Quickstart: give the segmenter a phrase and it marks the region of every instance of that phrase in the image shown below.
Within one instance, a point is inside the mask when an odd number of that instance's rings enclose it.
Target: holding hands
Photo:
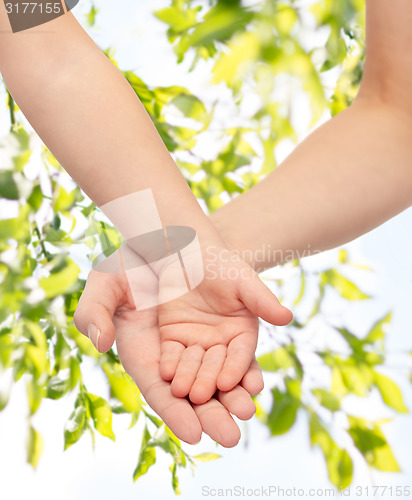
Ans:
[[[247,419],[254,414],[254,405],[249,396],[262,390],[262,377],[254,356],[257,341],[259,317],[273,324],[286,325],[293,317],[263,284],[250,266],[231,254],[224,260],[223,254],[228,252],[215,227],[204,213],[169,153],[144,107],[125,78],[87,34],[69,11],[51,22],[49,32],[34,26],[32,37],[10,35],[0,52],[0,71],[9,91],[27,119],[59,162],[96,205],[110,210],[109,218],[127,240],[154,230],[170,227],[190,227],[198,237],[203,258],[204,280],[184,295],[151,307],[140,307],[136,296],[150,297],[167,289],[170,284],[167,269],[151,272],[150,260],[143,259],[140,277],[131,283],[124,269],[109,273],[91,272],[75,316],[75,324],[83,334],[88,334],[100,352],[106,352],[116,342],[120,359],[150,405],[179,437],[191,443],[199,441],[202,429],[226,447],[236,445],[240,433],[230,414]],[[149,213],[150,200],[137,207],[127,203],[121,207],[110,203],[133,193],[144,193],[149,189],[153,190],[159,217]],[[0,8],[0,28],[6,32],[11,29],[5,10]],[[45,109],[57,109],[61,119],[56,121]],[[49,83],[50,68],[53,68],[53,85]]]
[[[248,265],[232,255],[223,259],[223,248],[213,247],[213,258],[205,259],[205,278],[199,286],[178,299],[144,310],[137,309],[130,286],[125,273],[111,274],[92,270],[75,315],[75,325],[84,334],[91,332],[91,337],[100,352],[105,352],[116,342],[119,357],[126,371],[133,379],[148,403],[180,439],[192,444],[199,441],[203,431],[225,447],[236,446],[241,433],[230,414],[247,421],[255,413],[255,406],[249,395],[257,395],[264,386],[260,368],[254,357],[258,333],[258,316],[274,324],[287,324],[292,318],[290,311],[280,305],[276,298]],[[158,276],[147,266],[140,285],[145,292],[158,290],[162,285],[162,276]]]

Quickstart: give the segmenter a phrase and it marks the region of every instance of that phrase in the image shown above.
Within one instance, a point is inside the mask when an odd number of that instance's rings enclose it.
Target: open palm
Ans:
[[[115,339],[120,360],[126,371],[132,377],[147,402],[179,438],[192,444],[200,440],[202,430],[224,446],[234,446],[240,438],[240,432],[230,413],[246,420],[253,416],[255,408],[249,394],[257,394],[264,387],[259,366],[254,359],[241,385],[228,392],[219,391],[204,405],[192,405],[185,399],[172,395],[170,383],[163,380],[159,372],[160,354],[160,341],[157,307],[137,312],[125,274],[108,274],[91,271],[83,294],[80,300],[75,316],[75,323],[80,332],[86,333],[90,323],[95,324],[101,332],[98,349],[102,352],[107,351],[112,345]],[[156,279],[149,269],[144,284],[145,290],[157,286]]]
[[[182,397],[188,396],[194,404],[202,404],[212,397],[217,388],[226,392],[238,384],[247,371],[254,357],[258,338],[259,317],[273,324],[282,325],[289,323],[292,318],[291,312],[280,304],[276,298],[262,282],[252,268],[234,255],[219,259],[219,249],[216,250],[212,265],[205,263],[205,278],[197,288],[179,298],[159,306],[159,320],[161,347],[161,354],[160,372],[164,380],[172,381],[172,391],[175,396]],[[159,289],[165,280],[167,287],[169,277],[160,275]]]

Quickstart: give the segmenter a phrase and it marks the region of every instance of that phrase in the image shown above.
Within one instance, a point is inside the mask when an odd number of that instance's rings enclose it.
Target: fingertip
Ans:
[[[161,344],[161,352],[160,363],[159,368],[161,377],[166,381],[171,381],[175,377],[177,369],[182,353],[184,352],[185,348],[181,343],[173,341],[162,341]]]
[[[238,413],[238,417],[242,420],[248,420],[252,418],[255,414],[257,410],[257,408],[252,398],[250,398],[248,404],[243,407]]]
[[[240,384],[248,393],[249,395],[254,396],[258,395],[264,388],[264,381],[262,372],[261,368],[256,359],[253,359],[250,366],[248,372],[244,376]]]
[[[105,353],[109,351],[112,347],[114,343],[115,337],[115,330],[114,325],[110,322],[105,323],[103,327],[102,325],[97,326],[93,323],[90,324],[87,330],[87,336],[91,341],[96,350],[100,353]]]
[[[241,437],[241,433],[239,428],[233,419],[225,419],[220,422],[217,429],[217,440],[220,445],[226,448],[232,448],[236,446],[239,442]]]
[[[101,346],[99,343],[99,348],[97,349],[99,353],[103,354],[108,352],[112,347],[113,346],[113,342],[109,343],[108,341],[107,343],[103,343]]]
[[[171,393],[170,384],[162,380],[159,375],[157,365],[149,364],[144,371],[146,373],[141,373],[141,369],[144,365],[137,364],[132,367],[135,373],[132,378],[141,389],[142,396],[144,397],[146,402],[158,415],[178,439],[190,444],[195,444],[200,441],[202,433],[202,427],[194,410],[188,401],[184,398],[175,398]]]
[[[182,381],[180,377],[176,377],[172,380],[171,387],[171,391],[173,395],[174,396],[180,398],[184,398],[188,395],[191,388],[192,387],[188,387],[188,384],[183,379]]]
[[[210,401],[203,405],[192,405],[198,417],[204,432],[210,436],[210,438],[227,448],[235,447],[241,438],[240,431],[236,423],[226,408],[217,399],[213,398]]]
[[[263,378],[257,380],[253,378],[245,376],[243,381],[242,382],[242,387],[252,396],[256,396],[261,393],[264,388],[264,385]]]
[[[201,405],[205,403],[210,400],[216,391],[216,381],[213,376],[209,378],[201,377],[195,380],[189,393],[189,398],[191,402],[197,405]]]
[[[109,351],[113,346],[114,342],[114,337],[113,337],[109,335],[103,335],[103,332],[99,341],[99,347],[98,351],[101,353],[105,353]]]
[[[177,438],[186,443],[193,445],[197,444],[201,441],[202,433],[202,428],[198,419],[193,418],[192,414],[188,412],[185,415],[184,412],[180,415],[179,421],[173,423],[172,427],[169,426],[172,431]],[[193,411],[192,409],[189,410]]]
[[[223,392],[227,392],[231,390],[238,384],[239,380],[235,380],[229,375],[222,371],[219,375],[217,379],[217,388]]]
[[[219,391],[217,393],[217,399],[229,412],[237,417],[241,420],[248,420],[253,417],[256,411],[256,406],[246,389],[241,386],[236,386],[236,388],[231,391],[227,392]]]
[[[256,406],[252,399],[250,397],[248,401],[249,402],[243,402],[242,407],[236,408],[234,412],[234,413],[240,420],[245,421],[246,421],[252,418],[256,412]]]
[[[281,326],[285,326],[291,322],[293,318],[293,313],[289,309],[281,305],[278,301],[274,310],[273,308],[268,315],[262,315],[262,319],[267,321],[274,325]]]
[[[284,306],[282,306],[283,311],[282,312],[282,324],[279,326],[284,326],[290,323],[293,319],[293,312]]]
[[[163,361],[163,363],[161,359],[159,367],[160,373],[160,374],[163,380],[167,381],[171,381],[174,377],[176,372],[176,364],[169,361]]]
[[[208,391],[205,391],[196,387],[192,387],[192,388],[189,393],[189,398],[192,403],[197,405],[201,405],[206,403],[213,396],[213,392],[211,395]]]
[[[190,392],[189,395],[190,402],[197,405],[201,405],[206,403],[206,402],[210,400],[210,397],[202,395],[201,395],[197,393],[192,394],[192,392]]]
[[[188,429],[181,433],[180,437],[176,436],[183,441],[189,444],[194,445],[198,444],[201,440],[202,434],[202,429],[200,425],[196,429],[194,428]]]

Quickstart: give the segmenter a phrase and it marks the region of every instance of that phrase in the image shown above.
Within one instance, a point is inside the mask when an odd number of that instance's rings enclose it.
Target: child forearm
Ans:
[[[202,241],[218,240],[217,232],[204,214],[162,141],[139,99],[119,70],[115,67],[84,31],[70,12],[44,25],[19,33],[11,33],[2,2],[0,8],[0,28],[3,32],[0,50],[0,70],[7,86],[18,105],[41,138],[72,177],[99,206],[127,194],[150,188],[154,195],[163,225],[181,225],[194,227]],[[130,217],[140,216],[130,207]]]

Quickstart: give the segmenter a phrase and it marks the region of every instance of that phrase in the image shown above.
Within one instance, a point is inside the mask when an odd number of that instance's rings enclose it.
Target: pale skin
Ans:
[[[228,392],[217,391],[214,396],[204,404],[199,405],[191,404],[187,399],[175,396],[171,390],[171,384],[162,378],[159,371],[161,350],[157,310],[153,308],[137,312],[133,301],[125,274],[105,274],[92,270],[77,309],[75,322],[80,331],[85,332],[91,317],[97,321],[100,327],[116,337],[116,344],[119,356],[125,369],[134,380],[148,403],[180,439],[192,444],[200,440],[202,431],[225,447],[232,447],[240,440],[240,431],[231,414],[243,420],[251,419],[256,409],[250,395],[259,393],[263,387],[263,381],[261,371],[257,361],[253,360],[240,384]],[[143,287],[155,287],[157,278],[147,269]]]
[[[250,191],[234,200],[211,217],[225,243],[219,243],[220,248],[228,247],[239,252],[247,250],[257,251],[267,244],[283,253],[293,249],[297,256],[311,245],[311,250],[323,250],[346,242],[366,232],[410,206],[412,197],[411,145],[412,117],[412,98],[408,90],[412,87],[412,56],[409,50],[412,40],[412,5],[409,0],[370,0],[367,4],[367,53],[364,77],[358,97],[350,108],[321,127],[305,140],[285,161],[283,165]],[[189,432],[181,438],[194,443],[202,429],[219,441],[220,436],[213,435],[222,417],[231,430],[224,445],[231,446],[238,441],[238,432],[227,411],[236,413],[230,403],[250,405],[248,393],[253,394],[261,384],[260,374],[253,362],[243,379],[240,386],[227,393],[216,392],[216,396],[201,406],[191,405],[186,400],[175,396],[188,391],[188,387],[179,388],[177,368],[174,389],[159,376],[169,379],[174,372],[175,360],[159,369],[160,350],[159,338],[152,334],[147,350],[153,354],[150,369],[138,357],[131,363],[123,356],[125,367],[142,386],[140,365],[153,383],[142,390],[161,417],[165,419],[176,433]],[[136,319],[143,323],[143,318],[130,314],[124,324],[110,321],[117,308],[124,304],[115,293],[118,283],[110,282],[107,287],[108,302],[86,291],[79,306],[80,312],[94,307],[106,321],[107,333],[102,338],[101,352],[110,347],[115,335],[121,353],[122,345],[144,346],[142,332],[136,331]],[[199,291],[199,301],[195,317],[212,296],[207,281],[203,290]],[[278,264],[283,258],[259,263],[251,257],[249,264],[258,270]],[[157,331],[155,320],[146,313],[144,332]],[[213,324],[214,315],[226,316],[224,309],[213,311],[213,307],[205,312]],[[188,425],[186,429],[179,428],[181,415],[186,415]],[[87,321],[79,320],[79,331],[87,331]],[[89,282],[96,283],[101,277],[91,275]],[[189,381],[189,392],[197,387]],[[4,44],[0,49],[0,62],[3,56]],[[27,69],[25,60],[21,70]],[[132,335],[124,335],[128,328]],[[193,375],[193,370],[188,372],[188,378]]]
[[[139,100],[121,74],[100,51],[70,13],[45,25],[12,35],[4,7],[0,2],[0,28],[3,39],[0,45],[0,70],[8,88],[23,112],[46,144],[65,168],[91,198],[100,205],[124,195],[149,187],[153,189],[163,225],[188,225],[196,229],[203,250],[209,246],[219,249],[226,248],[219,235],[201,209],[167,151]],[[194,292],[198,305],[192,315],[181,306],[179,319],[179,300],[155,312],[158,318],[151,317],[151,323],[143,331],[151,331],[152,337],[148,345],[153,351],[151,363],[136,350],[133,363],[125,357],[126,369],[134,376],[152,405],[171,426],[178,436],[191,442],[199,440],[201,428],[226,446],[233,446],[239,440],[239,430],[222,403],[233,413],[248,419],[255,408],[248,395],[261,390],[261,376],[253,356],[259,327],[254,315],[260,312],[275,324],[287,324],[293,316],[277,300],[245,263],[239,262],[236,266],[249,274],[249,288],[240,280],[224,283],[220,292],[226,299],[220,304],[212,300],[214,284],[207,274],[204,285]],[[188,353],[183,357],[180,372],[185,371],[194,383],[196,366],[190,366],[191,352],[197,348],[198,326],[202,328],[209,340],[198,347],[196,357],[198,363],[200,349],[205,352],[219,344],[220,354],[226,347],[228,354],[228,367],[220,356],[221,373],[206,359],[205,365],[211,367],[210,374],[203,368],[200,378],[208,381],[202,395],[202,383],[194,397],[196,403],[208,401],[207,405],[190,407],[188,402],[174,395],[175,390],[182,395],[178,377],[173,391],[169,383],[161,383],[159,368],[161,348],[153,340],[163,340],[156,327],[160,320],[167,337],[164,342],[165,370],[170,376],[170,347],[188,346]],[[90,337],[102,353],[112,347],[115,337],[115,327],[102,313],[101,303],[105,300],[103,292],[98,297],[85,293],[83,303],[89,300],[96,304],[87,308],[87,321],[83,322],[80,306],[75,321],[85,335],[93,324],[101,332],[100,337]],[[149,314],[128,314],[129,321],[121,322],[116,333],[121,338],[123,326],[134,332],[144,349],[143,336],[139,334]],[[184,412],[192,414],[192,424],[188,420],[180,432],[176,426]],[[223,341],[220,337],[219,318],[229,317]],[[227,392],[209,400],[217,388],[219,375],[223,376],[219,387]],[[178,327],[184,323],[191,323],[193,328],[181,335]],[[239,353],[242,369],[230,359]],[[242,347],[236,345],[241,337],[248,339]],[[136,326],[131,320],[142,319],[142,325]],[[263,309],[255,297],[262,297]],[[236,384],[241,381],[247,392]],[[219,428],[227,426],[219,436]],[[30,85],[26,84],[30,74]]]
[[[203,254],[210,247],[216,248],[218,256],[226,247],[219,234],[201,208],[167,150],[139,99],[121,73],[99,49],[70,12],[44,25],[19,33],[12,34],[4,6],[0,3],[0,28],[3,36],[0,48],[0,71],[10,92],[28,120],[58,160],[92,200],[99,206],[128,194],[149,188],[153,191],[163,226],[189,226],[196,230]],[[283,307],[247,264],[239,261],[235,266],[250,275],[248,288],[241,279],[220,281],[210,279],[205,257],[205,281],[196,290],[191,292],[196,308],[188,308],[183,298],[158,309],[163,372],[169,378],[173,378],[175,370],[178,378],[172,388],[175,395],[184,396],[196,381],[198,368],[200,381],[193,390],[194,403],[200,404],[207,401],[218,388],[227,392],[241,381],[254,357],[258,333],[258,325],[255,316],[260,314],[273,324],[284,325],[292,320],[291,312]],[[108,350],[115,340],[114,335],[90,320],[86,329],[98,350]],[[218,318],[229,318],[224,329],[220,328]],[[211,299],[218,292],[226,300],[218,302]],[[191,384],[180,382],[184,372]],[[263,308],[254,298],[260,296]],[[26,83],[30,74],[30,86]],[[210,363],[216,357],[218,363]]]
[[[293,249],[297,257],[311,245],[312,250],[323,250],[345,243],[377,226],[384,221],[410,206],[412,199],[412,171],[410,167],[412,152],[410,137],[412,130],[412,99],[408,92],[412,85],[412,58],[406,49],[411,43],[412,4],[405,0],[390,4],[384,0],[371,0],[367,5],[367,59],[364,76],[358,97],[350,108],[325,124],[305,140],[285,161],[283,165],[250,191],[234,200],[210,217],[229,246],[237,252],[248,251],[252,256],[249,262],[255,269],[266,269],[282,261],[281,255]],[[196,413],[199,408],[207,409],[213,401],[213,411],[198,414],[203,429],[216,439],[214,432],[220,420],[224,416],[228,431],[226,445],[236,443],[239,435],[223,407],[217,405],[217,400],[223,402],[229,412],[236,413],[227,401],[221,399],[223,394],[247,409],[248,394],[240,391],[238,386],[235,390],[227,393],[218,392],[208,403],[199,407],[192,405]],[[262,383],[259,372],[253,364],[241,384],[251,394],[257,392]],[[264,245],[269,245],[278,251],[279,260],[259,262],[252,257]],[[169,411],[178,419],[181,408],[170,399]],[[85,295],[82,310],[95,303]],[[199,431],[194,419],[187,420],[195,433]],[[160,390],[151,403],[161,403]],[[210,416],[209,426],[201,419]],[[168,397],[175,397],[167,390]],[[157,407],[161,415],[164,409]],[[160,353],[157,349],[156,362]],[[158,377],[156,382],[163,386]]]
[[[285,260],[293,250],[295,259],[316,251],[329,249],[345,243],[369,231],[410,206],[412,201],[412,54],[408,48],[412,43],[412,3],[408,0],[369,0],[366,9],[366,60],[363,78],[358,96],[350,107],[316,130],[298,146],[281,165],[261,182],[244,194],[234,199],[210,217],[229,246],[237,250],[257,271],[269,268]],[[273,257],[260,262],[254,257],[264,247],[275,250]]]
[[[380,0],[372,0],[367,5],[367,57],[364,76],[358,96],[350,108],[325,124],[310,136],[285,161],[283,165],[250,191],[234,200],[210,217],[229,246],[238,252],[248,251],[247,255],[253,255],[266,244],[276,249],[279,260],[260,262],[250,259],[249,263],[256,269],[266,269],[280,262],[284,254],[293,249],[297,257],[311,245],[312,250],[324,250],[345,243],[368,231],[411,205],[412,197],[412,171],[410,167],[412,155],[412,99],[408,91],[412,86],[412,57],[407,49],[412,41],[412,34],[409,28],[412,22],[412,5],[407,0],[391,3]],[[249,375],[255,380],[256,388],[259,384],[257,373]],[[236,442],[236,434],[233,426],[232,441]]]

